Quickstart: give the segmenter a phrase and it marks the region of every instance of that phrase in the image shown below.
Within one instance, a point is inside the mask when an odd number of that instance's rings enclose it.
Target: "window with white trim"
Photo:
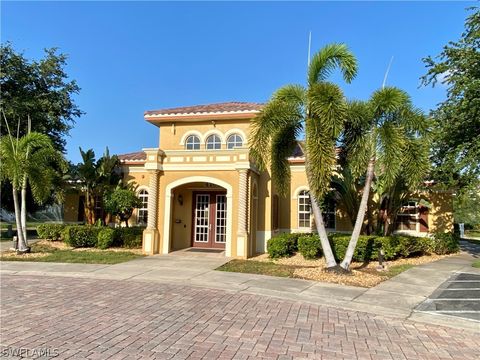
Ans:
[[[232,149],[236,148],[244,146],[243,145],[243,139],[241,135],[237,134],[233,134],[229,136],[227,140],[227,149]]]
[[[310,196],[308,190],[302,190],[298,195],[298,228],[303,229],[311,229],[312,225],[312,213]],[[321,207],[324,224],[326,229],[335,229],[336,223],[336,206],[334,198],[327,196],[324,201]]]
[[[311,205],[309,193],[307,190],[302,190],[298,195],[298,228],[305,229],[311,229]]]
[[[147,223],[148,215],[148,191],[143,189],[139,192],[138,196],[141,202],[141,206],[138,208],[137,215],[137,223],[141,224],[145,224]]]
[[[194,135],[189,135],[191,136],[188,136],[185,142],[185,149],[188,150],[199,150],[200,148],[200,140],[198,136]]]
[[[221,149],[221,140],[219,136],[215,134],[213,134],[209,136],[206,141],[206,149],[209,150],[217,150]]]
[[[420,212],[419,211],[419,207],[416,201],[411,200],[404,203],[401,208],[397,215],[395,226],[395,230],[410,230],[417,231],[417,224]]]

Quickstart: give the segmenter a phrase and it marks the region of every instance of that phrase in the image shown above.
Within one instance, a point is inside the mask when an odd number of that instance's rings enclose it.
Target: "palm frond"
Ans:
[[[406,142],[403,129],[390,122],[386,122],[380,127],[376,129],[376,134],[377,144],[376,153],[378,158],[376,174],[382,173],[385,176],[386,186],[390,186],[402,169],[402,159]]]
[[[347,162],[353,177],[357,178],[364,174],[366,170],[369,161],[372,156],[373,134],[372,130],[373,122],[373,113],[369,103],[361,101],[349,101],[347,104],[345,127],[343,139]]]
[[[299,134],[301,127],[299,122],[292,122],[291,124],[287,124],[276,132],[272,139],[271,152],[271,163],[270,165],[273,182],[280,195],[286,196],[288,193],[291,175],[290,170],[290,165],[288,159],[291,155],[297,143],[296,139]]]
[[[309,86],[315,83],[325,81],[335,68],[339,68],[343,75],[344,79],[347,83],[350,83],[356,75],[358,69],[357,60],[345,44],[334,43],[327,45],[321,49],[312,57],[308,71],[308,80]]]
[[[313,84],[309,89],[308,94],[308,101],[309,117],[318,121],[319,126],[321,126],[326,135],[336,139],[342,131],[347,111],[347,105],[342,90],[336,84],[325,82]]]
[[[268,168],[271,163],[272,149],[272,141],[278,132],[284,131],[285,128],[295,128],[295,135],[301,129],[304,116],[304,112],[303,103],[300,101],[302,97],[300,87],[292,86],[287,86],[277,91],[277,99],[274,94],[272,98],[252,121],[249,139],[250,155],[261,171]]]
[[[426,143],[427,139],[415,138],[409,138],[405,143],[403,154],[402,173],[406,180],[408,186],[413,189],[421,185],[427,174],[430,169],[429,156],[429,147]]]

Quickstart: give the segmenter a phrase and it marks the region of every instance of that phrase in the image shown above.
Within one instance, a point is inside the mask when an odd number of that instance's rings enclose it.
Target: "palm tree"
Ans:
[[[405,178],[409,187],[413,187],[422,181],[428,170],[428,143],[425,137],[428,132],[428,123],[422,112],[413,106],[407,93],[395,87],[386,87],[375,92],[369,102],[351,102],[348,106],[348,130],[345,136],[348,158],[347,160],[355,176],[365,175],[365,183],[361,200],[350,242],[345,257],[340,266],[348,271],[363,224],[373,179],[375,174],[381,178],[386,187],[391,186],[400,174]]]
[[[0,171],[2,179],[10,182],[13,190],[13,197],[18,240],[18,251],[27,251],[26,218],[26,188],[28,183],[30,185],[34,199],[40,204],[48,197],[52,190],[52,181],[54,177],[54,171],[52,168],[52,163],[56,163],[63,166],[64,160],[61,154],[54,148],[50,138],[46,135],[35,132],[28,133],[27,135],[20,137],[13,137],[9,130],[9,134],[2,137],[0,143]],[[18,196],[21,190],[21,203]]]
[[[319,203],[329,189],[332,172],[336,161],[335,147],[337,139],[343,128],[347,107],[343,93],[339,86],[326,80],[331,72],[337,68],[341,71],[345,82],[351,82],[357,73],[357,60],[344,44],[332,44],[324,47],[314,55],[308,67],[307,80],[307,87],[300,85],[287,85],[277,90],[259,114],[253,119],[251,136],[249,140],[252,158],[256,161],[260,169],[270,168],[272,180],[281,195],[287,194],[290,182],[290,168],[287,160],[297,143],[297,138],[305,131],[305,163],[313,213],[328,269],[335,269],[337,265],[329,243]]]
[[[96,199],[103,199],[104,194],[113,189],[122,181],[121,176],[115,171],[119,164],[118,156],[114,155],[110,155],[108,147],[107,147],[102,157],[97,162],[95,159],[95,152],[91,149],[84,151],[80,148],[80,152],[84,163],[80,163],[77,168],[79,178],[82,182],[82,189],[85,193],[85,203],[84,210],[88,225],[96,223],[95,204]],[[105,219],[101,219],[107,223],[110,221],[111,214],[107,213]]]

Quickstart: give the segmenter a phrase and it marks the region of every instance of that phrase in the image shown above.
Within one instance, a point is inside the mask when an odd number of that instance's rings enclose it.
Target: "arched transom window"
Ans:
[[[141,201],[141,205],[138,209],[138,214],[137,212],[138,217],[137,222],[140,224],[145,224],[147,223],[148,213],[148,191],[146,190],[141,190],[138,195],[138,196]]]
[[[243,139],[241,135],[237,134],[233,134],[229,136],[227,140],[227,148],[230,149],[238,148],[243,146]]]
[[[189,135],[191,136],[188,136],[185,142],[185,149],[188,150],[199,150],[200,148],[200,140],[198,136],[194,135]]]
[[[221,149],[221,140],[219,136],[214,134],[213,134],[209,136],[208,137],[206,141],[206,149],[211,150],[217,150]]]

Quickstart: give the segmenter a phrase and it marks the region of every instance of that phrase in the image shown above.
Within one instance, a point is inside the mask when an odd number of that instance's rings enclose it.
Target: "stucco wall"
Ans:
[[[454,221],[453,214],[453,198],[451,192],[431,192],[427,195],[432,205],[429,211],[428,221],[429,227],[429,232],[446,232],[453,231],[453,225]]]

